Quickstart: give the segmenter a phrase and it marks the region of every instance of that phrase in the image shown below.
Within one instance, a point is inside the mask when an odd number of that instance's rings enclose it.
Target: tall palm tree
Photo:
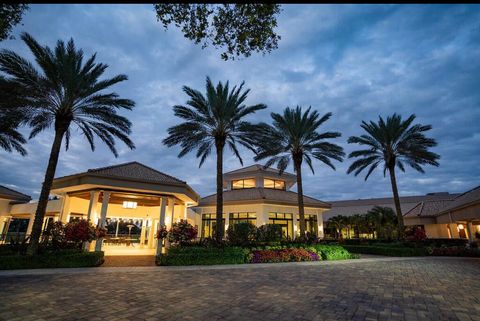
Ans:
[[[335,167],[331,161],[333,159],[341,162],[344,155],[343,148],[337,145],[327,142],[326,139],[338,138],[342,135],[337,132],[329,132],[319,133],[318,130],[321,125],[330,118],[332,114],[328,113],[321,117],[316,110],[312,111],[310,106],[304,113],[299,105],[295,108],[291,108],[287,107],[282,114],[272,113],[273,125],[269,125],[265,123],[260,123],[252,133],[252,140],[256,148],[256,152],[255,161],[257,161],[268,158],[265,167],[269,167],[276,163],[281,175],[292,160],[297,179],[298,199],[300,226],[300,235],[305,236],[305,224],[303,195],[302,172],[302,164],[304,160],[314,174],[313,159],[317,159],[325,164],[335,170]]]
[[[369,123],[362,121],[361,127],[367,133],[360,136],[353,136],[348,139],[348,143],[355,143],[366,147],[366,149],[358,150],[349,154],[349,158],[358,158],[348,168],[347,173],[352,173],[356,176],[364,170],[368,168],[365,180],[367,180],[370,175],[379,165],[383,165],[383,172],[385,177],[387,171],[389,172],[398,223],[398,236],[401,240],[404,235],[404,225],[397,185],[395,171],[397,167],[403,172],[405,172],[405,163],[419,172],[424,173],[422,165],[428,165],[439,166],[437,160],[441,157],[437,154],[430,151],[428,149],[437,145],[434,139],[426,137],[424,132],[428,131],[433,127],[430,125],[412,124],[416,117],[413,114],[403,121],[400,115],[395,113],[391,116],[387,117],[386,121],[380,116],[378,123],[371,121]]]
[[[224,149],[227,144],[243,166],[243,161],[237,148],[238,143],[252,150],[248,137],[253,125],[243,119],[248,115],[267,107],[263,104],[247,106],[244,103],[251,89],[243,90],[244,82],[239,86],[234,86],[230,91],[228,80],[224,86],[220,81],[215,88],[208,76],[206,82],[206,95],[185,85],[182,90],[190,97],[185,106],[177,105],[173,107],[175,116],[186,121],[168,129],[169,136],[162,141],[169,147],[180,144],[181,150],[178,156],[179,158],[196,149],[196,157],[200,159],[199,167],[201,167],[214,148],[216,153],[216,186],[217,190],[216,201],[216,239],[220,242],[223,238],[224,233],[223,224],[223,159]]]
[[[41,190],[32,230],[28,254],[36,254],[49,194],[57,166],[62,141],[65,139],[65,148],[68,150],[72,130],[75,126],[82,132],[89,143],[92,151],[95,149],[94,138],[96,136],[107,145],[114,155],[118,156],[115,145],[115,138],[121,139],[130,149],[136,148],[129,138],[131,124],[128,119],[118,114],[119,110],[124,109],[131,110],[134,106],[134,102],[128,99],[120,98],[118,94],[111,92],[105,94],[104,90],[117,83],[127,80],[127,75],[118,75],[110,79],[98,80],[109,66],[105,64],[95,62],[96,53],[83,62],[83,51],[76,48],[72,38],[67,44],[59,40],[53,50],[47,46],[43,47],[30,34],[24,33],[20,36],[32,53],[39,68],[10,50],[0,50],[0,70],[9,76],[8,80],[15,83],[20,96],[15,98],[23,102],[23,107],[30,110],[27,123],[32,129],[29,138],[33,138],[42,131],[53,127],[55,134],[51,149],[47,168]]]

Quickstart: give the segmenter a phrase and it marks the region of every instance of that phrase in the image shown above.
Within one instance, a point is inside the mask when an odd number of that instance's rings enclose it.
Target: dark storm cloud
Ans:
[[[415,112],[418,122],[434,125],[430,134],[440,144],[433,150],[442,155],[440,168],[427,168],[424,176],[409,169],[398,175],[399,190],[403,195],[442,191],[459,192],[480,184],[478,160],[480,153],[480,94],[478,90],[480,63],[478,59],[480,51],[480,7],[471,5],[459,6],[393,5],[371,6],[341,5],[285,6],[280,18],[278,30],[282,37],[279,49],[266,56],[258,55],[236,61],[223,62],[219,57],[220,52],[210,48],[203,50],[189,42],[174,28],[165,32],[156,19],[151,5],[32,5],[24,20],[24,25],[16,28],[14,32],[28,31],[43,44],[54,46],[56,40],[73,37],[87,55],[97,52],[97,60],[110,64],[108,76],[125,72],[130,80],[113,88],[121,95],[136,100],[135,111],[123,113],[133,122],[132,138],[138,147],[133,152],[120,144],[120,156],[116,160],[100,142],[95,152],[91,152],[83,137],[77,133],[68,152],[62,151],[56,177],[92,168],[136,160],[185,180],[203,196],[215,192],[215,161],[210,158],[200,170],[193,154],[178,160],[178,148],[167,148],[161,144],[168,127],[177,123],[170,107],[186,102],[183,84],[203,91],[206,74],[215,82],[229,80],[231,84],[239,84],[243,79],[251,90],[248,103],[265,103],[270,107],[250,119],[269,121],[270,112],[279,112],[287,106],[312,106],[322,113],[333,112],[333,117],[325,125],[324,130],[342,131],[343,136],[337,141],[348,153],[355,148],[345,143],[349,136],[360,134],[359,125],[362,120],[369,120],[396,112],[406,116]],[[314,176],[305,168],[305,192],[312,196],[327,200],[390,196],[390,183],[379,170],[364,183],[363,177],[345,175],[349,163],[347,159],[333,171],[317,161]],[[47,132],[28,142],[28,157],[0,152],[0,183],[37,197],[42,182],[53,134]],[[24,56],[32,58],[26,47],[18,38],[0,43],[0,47],[14,50]],[[241,164],[227,152],[225,170],[237,169]],[[252,154],[243,150],[245,166],[253,163]]]

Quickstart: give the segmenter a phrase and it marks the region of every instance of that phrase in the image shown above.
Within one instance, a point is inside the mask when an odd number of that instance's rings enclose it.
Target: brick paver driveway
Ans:
[[[480,320],[480,260],[455,258],[415,258],[416,259],[378,260],[374,259],[324,264],[295,264],[260,266],[244,266],[240,268],[220,269],[179,269],[150,267],[125,270],[128,268],[102,268],[48,275],[0,275],[0,320],[263,320]]]

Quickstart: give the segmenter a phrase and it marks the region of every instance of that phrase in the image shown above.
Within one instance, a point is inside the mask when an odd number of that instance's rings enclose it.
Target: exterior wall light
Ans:
[[[458,230],[463,230],[464,229],[464,225],[462,224],[458,224]]]

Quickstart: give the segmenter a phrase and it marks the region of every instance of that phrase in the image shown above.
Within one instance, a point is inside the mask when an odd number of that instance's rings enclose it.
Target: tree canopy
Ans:
[[[192,40],[196,44],[202,43],[202,48],[212,45],[216,48],[224,48],[221,58],[225,60],[238,58],[242,56],[248,57],[254,52],[269,53],[278,47],[278,42],[281,38],[274,30],[277,26],[277,16],[281,10],[280,5],[276,4],[154,4],[157,20],[161,22],[166,30],[172,24],[179,28],[187,39]]]
[[[21,22],[22,17],[25,11],[29,8],[27,4],[4,3],[0,5],[0,41],[11,38],[11,32],[14,26]]]

